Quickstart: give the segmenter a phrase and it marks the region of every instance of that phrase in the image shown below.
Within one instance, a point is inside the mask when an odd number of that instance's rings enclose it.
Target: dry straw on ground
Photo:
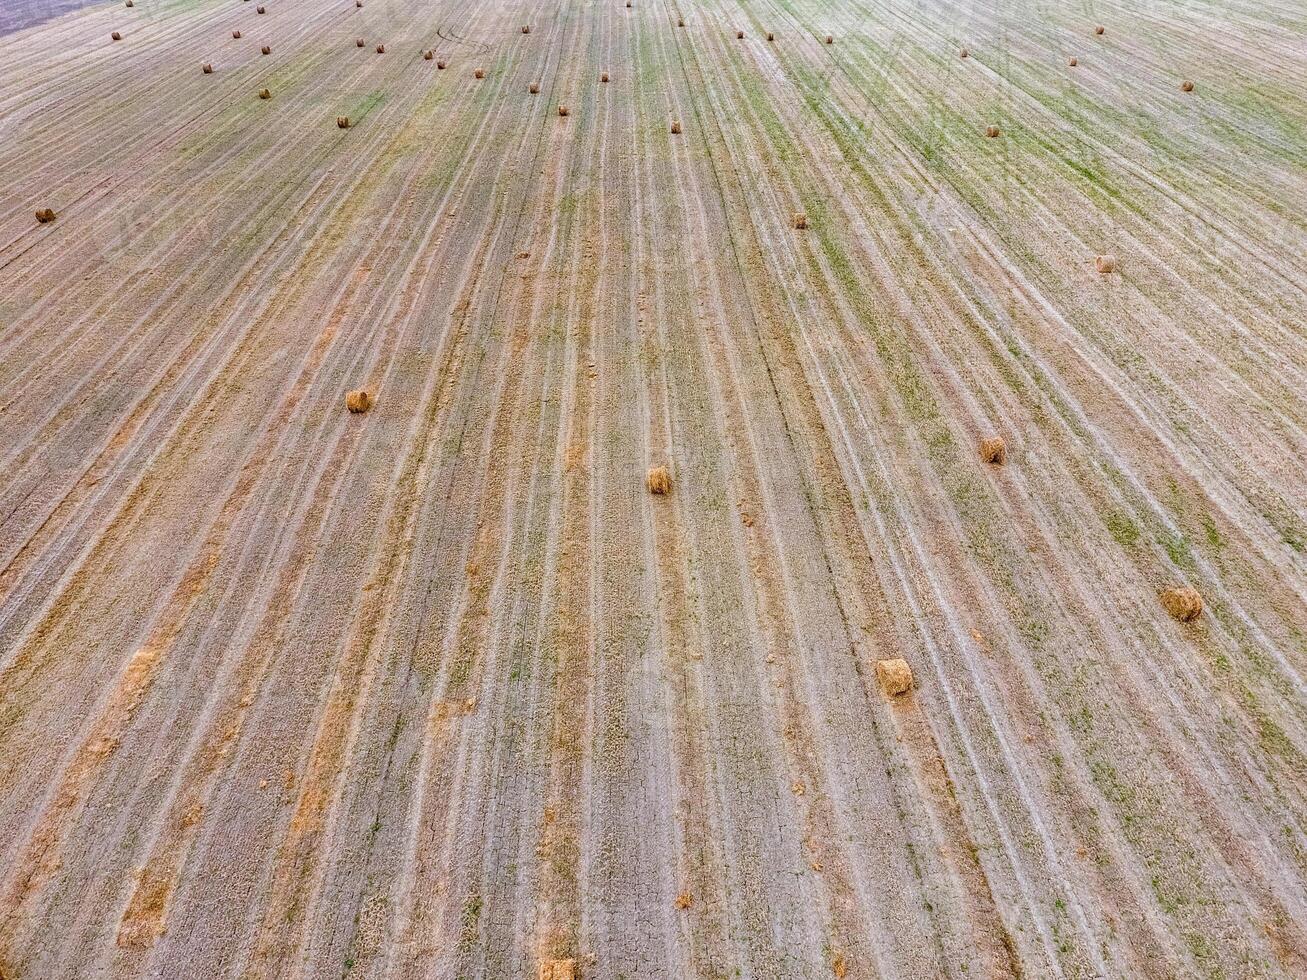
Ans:
[[[1097,272],[1101,274],[1107,274],[1111,273],[1115,270],[1116,262],[1115,256],[1109,253],[1096,256],[1095,261],[1095,267]]]
[[[360,389],[347,392],[346,399],[346,405],[349,412],[357,414],[366,412],[374,405],[374,399],[366,390]]]
[[[876,674],[878,682],[884,694],[890,697],[895,697],[908,693],[913,687],[913,677],[910,667],[903,658],[894,658],[876,661]]]
[[[998,465],[1004,465],[1006,461],[1006,446],[1003,437],[993,436],[982,440],[980,448],[981,459],[988,463]]]
[[[45,208],[36,210],[35,215],[37,221],[43,224],[53,222],[57,216],[53,209]]]
[[[349,117],[345,116],[338,116],[336,122],[338,127],[342,129],[347,129],[351,125]]]
[[[660,466],[649,468],[646,477],[646,485],[649,492],[655,495],[665,495],[671,492],[673,485],[672,478],[666,466]]]
[[[539,963],[538,980],[576,980],[575,959],[569,958],[567,959],[544,959]]]
[[[1189,622],[1197,618],[1203,610],[1203,601],[1199,592],[1191,587],[1187,586],[1178,586],[1165,589],[1160,595],[1160,599],[1167,612],[1176,619],[1182,622]]]
[[[568,107],[564,104],[560,104],[558,107],[558,115],[561,117],[565,117],[569,115],[569,111]]]
[[[794,229],[806,229],[807,223],[806,214],[802,212],[797,212],[793,214],[792,222]]]
[[[213,74],[213,67],[211,63],[204,63],[202,66],[202,72],[205,74]]]

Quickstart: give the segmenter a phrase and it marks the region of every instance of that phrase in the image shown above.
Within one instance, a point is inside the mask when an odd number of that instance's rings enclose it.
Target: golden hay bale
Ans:
[[[1095,261],[1095,270],[1101,274],[1108,274],[1114,272],[1116,265],[1116,261],[1115,256],[1109,253],[1096,256]]]
[[[256,8],[256,13],[261,15],[266,13],[266,8],[261,5]]]
[[[262,55],[270,55],[271,51],[270,47],[265,45],[261,49]]]
[[[793,228],[801,230],[806,229],[807,223],[806,214],[803,212],[796,212],[793,216],[792,220]]]
[[[438,70],[444,70],[446,67],[446,61],[442,59],[437,61],[437,65],[436,66]]]
[[[775,38],[773,32],[767,32],[767,41],[774,42]]]
[[[1097,25],[1095,28],[1095,35],[1103,35],[1105,32],[1105,27],[1102,25]]]
[[[384,44],[380,44],[376,46],[376,53],[380,54],[384,54],[385,50]]]
[[[1004,439],[997,436],[982,439],[980,450],[980,455],[983,461],[991,464],[1002,465],[1006,463],[1006,448]]]
[[[900,657],[876,661],[876,674],[878,682],[884,694],[889,697],[895,697],[908,693],[913,687],[913,677],[911,669],[905,660]]]
[[[1000,134],[1000,130],[998,126],[990,125],[986,127],[985,136],[988,138],[997,138]]]
[[[356,47],[362,48],[366,45],[365,39],[360,37],[361,38],[356,38]]]
[[[670,130],[672,134],[681,134],[681,125],[679,121],[673,121],[671,124]]]
[[[270,90],[264,88],[257,94],[260,99],[266,100],[271,98]]]
[[[602,72],[600,78],[600,83],[609,83],[609,74],[606,72]]]
[[[576,980],[575,959],[569,958],[567,959],[549,959],[541,960],[538,973],[538,980]]]
[[[737,30],[737,39],[743,39],[744,37],[744,32],[741,30]]]
[[[1191,587],[1187,586],[1169,587],[1160,593],[1160,601],[1169,614],[1181,622],[1189,622],[1195,619],[1203,612],[1203,601],[1199,592]]]
[[[685,26],[684,21],[682,18],[678,18],[677,25],[679,27],[683,27]]]
[[[423,59],[428,61],[433,60],[434,56],[434,52],[431,50],[426,50],[423,55]]]
[[[338,116],[336,120],[338,128],[345,129],[349,128],[351,124],[348,116]]]
[[[561,117],[566,117],[569,115],[569,111],[568,107],[564,104],[560,104],[558,107],[558,115]]]
[[[356,8],[362,8],[363,6],[363,0],[356,0]]]
[[[1070,56],[1067,61],[1068,66],[1072,67],[1076,67],[1078,64],[1078,60],[1076,56]]]
[[[232,37],[235,39],[240,39],[242,35],[241,30],[234,30],[232,33]]]
[[[648,469],[646,477],[646,485],[649,492],[655,495],[665,495],[671,492],[673,485],[672,478],[666,466],[659,465]]]
[[[1180,86],[1182,91],[1187,92],[1192,92],[1194,88],[1194,83],[1189,80],[1184,80]]]
[[[477,79],[484,79],[485,73],[483,69],[478,68],[474,70],[474,77]]]
[[[521,30],[522,34],[526,35],[530,33],[530,25],[524,25]]]
[[[373,405],[375,400],[366,390],[360,389],[347,392],[346,399],[346,405],[349,412],[357,414],[367,412]]]
[[[202,72],[205,74],[213,74],[213,67],[211,63],[204,63],[202,66]]]
[[[959,55],[961,59],[965,59],[969,57],[969,50],[965,47],[960,49]]]
[[[529,94],[538,94],[539,90],[539,84],[534,82],[529,84]]]
[[[829,45],[833,44],[833,36],[828,34],[825,39],[825,44]]]
[[[37,221],[42,224],[52,222],[57,218],[56,214],[52,209],[46,208],[36,210],[35,215]]]
[[[679,894],[675,899],[674,904],[677,909],[684,910],[690,909],[693,903],[693,895],[687,891]]]
[[[122,38],[121,32],[115,31],[111,33],[111,39],[114,41],[120,41]]]

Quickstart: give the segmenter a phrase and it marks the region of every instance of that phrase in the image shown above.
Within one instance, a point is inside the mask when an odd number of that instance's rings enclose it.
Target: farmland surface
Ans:
[[[1307,7],[1284,0],[747,0],[262,0],[140,0],[88,6],[0,38],[0,978],[562,977],[1258,978],[1307,977]],[[1206,606],[1191,623],[1169,617],[1158,594],[1176,584],[1196,587]],[[916,689],[890,698],[877,686],[876,661],[904,658]],[[647,492],[646,470],[665,465],[671,493]],[[979,443],[1004,438],[1006,464],[982,461]],[[376,396],[366,415],[344,410],[354,388]]]

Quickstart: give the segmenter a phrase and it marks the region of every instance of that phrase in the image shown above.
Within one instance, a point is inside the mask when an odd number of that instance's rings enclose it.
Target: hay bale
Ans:
[[[672,477],[666,466],[659,465],[648,469],[646,477],[646,485],[649,492],[655,495],[665,495],[670,493],[673,487]]]
[[[121,32],[115,31],[111,33],[111,41],[120,41],[122,38]]]
[[[1006,448],[1004,438],[996,436],[982,439],[980,450],[980,456],[984,462],[996,465],[1004,465],[1006,461]]]
[[[125,0],[125,5],[128,9],[134,7],[134,0]]]
[[[679,121],[672,121],[670,128],[670,132],[673,134],[681,134],[681,125]]]
[[[569,958],[567,959],[542,959],[539,965],[538,980],[576,980],[575,959]]]
[[[265,88],[259,91],[258,96],[261,100],[266,100],[271,98],[271,94],[269,89]]]
[[[566,117],[569,115],[569,111],[568,106],[564,104],[560,104],[558,107],[558,115],[561,117]]]
[[[769,31],[766,36],[768,42],[774,42],[775,38],[774,33]]]
[[[677,27],[682,28],[685,26],[683,18],[678,18]]]
[[[428,61],[433,60],[434,56],[434,52],[431,50],[426,50],[423,55],[423,59]]]
[[[833,45],[833,36],[828,34],[825,39],[825,43],[828,45]]]
[[[1194,588],[1187,586],[1169,587],[1160,593],[1160,600],[1164,607],[1171,616],[1182,622],[1189,622],[1195,619],[1203,612],[1203,601],[1199,592]]]
[[[358,414],[367,412],[376,401],[366,390],[358,389],[346,393],[346,406],[350,413]]]
[[[336,121],[338,128],[345,129],[350,128],[351,123],[349,117],[345,116],[338,116]]]
[[[1194,88],[1194,83],[1190,80],[1184,80],[1180,87],[1183,92],[1192,92]]]
[[[376,47],[376,54],[385,54],[385,48],[384,44],[378,44]]]
[[[996,138],[1000,136],[1000,130],[998,126],[992,125],[988,125],[985,131],[985,136],[988,138]]]
[[[362,48],[366,45],[365,39],[360,37],[361,38],[356,38],[356,47]]]
[[[878,682],[884,694],[891,698],[900,696],[911,691],[914,685],[913,677],[910,667],[901,657],[876,661],[876,674]]]
[[[261,15],[266,13],[266,8],[261,5],[256,7],[256,13]]]
[[[43,224],[53,222],[57,216],[53,209],[45,208],[36,210],[35,215],[37,222]]]
[[[792,220],[793,228],[801,230],[807,228],[806,214],[802,212],[796,212],[793,216]]]
[[[521,30],[522,34],[526,35],[530,33],[530,25],[524,25]]]
[[[1102,25],[1097,25],[1095,28],[1095,35],[1103,35],[1105,32],[1105,27]]]
[[[969,50],[965,47],[961,47],[959,54],[960,58],[965,59],[969,58]]]
[[[364,7],[363,6],[363,0],[356,0],[356,9]]]
[[[483,69],[478,68],[474,70],[474,77],[477,79],[484,79],[485,73]]]
[[[602,72],[600,78],[600,82],[605,84],[609,82],[609,74],[606,72]]]
[[[241,30],[233,30],[232,35],[233,39],[240,39],[242,35]]]
[[[1067,59],[1068,66],[1072,67],[1076,67],[1078,64],[1078,59],[1074,56],[1072,56]]]
[[[202,66],[202,73],[207,74],[213,74],[213,67],[211,63],[204,63]]]
[[[270,47],[265,45],[261,49],[262,55],[270,55],[271,51]]]
[[[538,94],[539,90],[539,83],[534,82],[529,84],[529,94]]]
[[[743,39],[744,37],[744,32],[741,30],[737,30],[737,39]]]
[[[678,894],[674,902],[675,907],[680,910],[687,910],[692,907],[693,901],[693,896],[689,891]]]
[[[1095,261],[1095,270],[1101,274],[1110,274],[1115,270],[1116,262],[1115,256],[1109,253],[1096,256]]]
[[[446,61],[442,59],[443,60],[438,60],[436,66],[438,70],[444,70],[446,67]]]
[[[632,6],[632,0],[627,0],[626,5],[625,3],[626,8],[630,9]]]

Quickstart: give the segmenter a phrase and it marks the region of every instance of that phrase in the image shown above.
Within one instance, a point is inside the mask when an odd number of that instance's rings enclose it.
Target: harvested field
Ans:
[[[0,36],[0,828],[0,978],[1108,978],[1307,977],[1307,33],[1307,10],[1266,0],[1096,6],[927,0],[661,3],[276,0],[112,0]]]

